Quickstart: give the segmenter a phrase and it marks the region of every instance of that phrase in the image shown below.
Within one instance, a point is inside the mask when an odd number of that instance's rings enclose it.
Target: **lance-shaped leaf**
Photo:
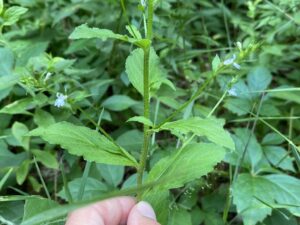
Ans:
[[[108,29],[92,28],[89,27],[85,24],[79,25],[81,26],[76,27],[69,37],[71,39],[75,39],[73,40],[80,39],[87,39],[98,38],[104,41],[108,39],[116,39],[130,43],[142,48],[148,47],[150,45],[150,41],[147,39],[138,39],[129,37],[126,35],[117,34],[112,31]]]
[[[83,24],[77,27],[76,27],[69,37],[71,39],[85,39],[98,38],[103,40],[104,41],[109,38],[115,39],[126,40],[127,38],[126,36],[118,34],[116,34],[112,31],[108,29],[91,28],[86,25],[87,24]]]
[[[46,128],[41,127],[34,130],[29,133],[29,135],[34,136],[39,136],[51,144],[56,144],[61,145],[61,147],[65,149],[71,154],[79,156],[83,156],[87,161],[94,161],[98,163],[104,163],[109,164],[120,165],[137,166],[136,160],[127,152],[119,146],[108,139],[104,136],[95,131],[83,126],[77,126],[67,122],[61,122],[49,126]]]
[[[190,132],[195,134],[199,136],[205,136],[211,141],[221,146],[226,147],[230,149],[235,149],[234,147],[234,143],[229,133],[223,128],[224,124],[223,120],[217,119],[204,119],[197,117],[192,117],[187,119],[179,120],[172,122],[168,122],[161,126],[160,129],[163,130],[169,130],[176,135],[177,134],[186,134]]]
[[[224,157],[225,153],[225,149],[219,146],[212,143],[198,143],[196,144],[190,144],[185,147],[180,149],[171,155],[162,159],[153,167],[148,176],[147,180],[148,182],[155,181],[165,181],[165,182],[157,186],[157,189],[168,189],[177,188],[182,186],[186,183],[193,180],[201,177],[212,171],[215,165],[221,161]]]
[[[143,95],[144,87],[143,83],[144,75],[143,77],[144,65],[144,54],[143,49],[139,48],[131,52],[126,61],[126,72],[131,83],[137,90],[141,95]],[[150,51],[149,72],[149,77],[150,91],[154,92],[155,91],[159,88],[162,83],[164,83],[170,86],[171,85],[167,79],[165,78],[165,74],[163,69],[160,64],[159,59],[159,58],[152,47]]]
[[[240,174],[236,182],[233,187],[233,201],[237,208],[238,213],[242,216],[245,225],[254,225],[261,221],[271,214],[273,208],[285,208],[289,211],[296,216],[300,216],[300,180],[290,176],[286,175],[277,175],[257,176],[253,176],[249,174]]]

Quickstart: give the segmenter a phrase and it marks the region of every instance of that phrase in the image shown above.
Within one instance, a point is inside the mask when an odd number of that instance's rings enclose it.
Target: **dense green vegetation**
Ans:
[[[66,214],[83,205],[113,196],[124,195],[133,195],[152,204],[162,225],[220,225],[224,224],[267,225],[298,225],[297,219],[300,215],[300,94],[300,0],[187,0],[150,0],[146,1],[130,0],[14,0],[0,1],[0,224],[64,224]]]

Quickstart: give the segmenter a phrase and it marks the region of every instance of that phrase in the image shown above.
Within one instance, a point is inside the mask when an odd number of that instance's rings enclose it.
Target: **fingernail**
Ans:
[[[144,216],[154,220],[156,221],[156,216],[154,211],[150,204],[144,201],[142,201],[138,203],[137,206],[138,211]]]

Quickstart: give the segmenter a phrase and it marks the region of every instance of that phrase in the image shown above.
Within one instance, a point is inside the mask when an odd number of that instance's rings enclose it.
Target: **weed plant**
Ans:
[[[300,82],[299,45],[300,29],[300,2],[296,0],[217,0],[212,1],[204,0],[149,0],[145,1],[131,0],[80,0],[0,0],[0,224],[12,225],[63,224],[68,213],[78,208],[97,201],[116,196],[131,195],[151,203],[157,213],[158,221],[163,225],[231,225],[235,224],[254,225],[297,225],[300,214],[300,182],[299,178],[300,160],[299,86]]]

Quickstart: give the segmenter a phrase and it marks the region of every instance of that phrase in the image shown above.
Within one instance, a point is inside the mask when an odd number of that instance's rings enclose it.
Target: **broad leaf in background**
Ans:
[[[134,100],[127,96],[123,95],[113,95],[105,100],[102,104],[102,106],[106,109],[108,109],[112,111],[122,111],[129,108],[134,105],[138,104],[138,102]]]
[[[4,98],[8,95],[10,91],[12,86],[16,84],[18,80],[18,77],[14,75],[13,76],[13,71],[14,61],[15,61],[13,53],[10,49],[6,48],[0,48],[0,100]]]
[[[30,140],[28,136],[25,136],[29,131],[26,125],[18,122],[15,122],[12,127],[12,133],[13,137],[17,140],[19,146],[22,146],[25,150],[29,150],[29,142]]]
[[[41,213],[46,210],[56,207],[60,205],[56,202],[48,199],[39,198],[38,197],[34,198],[30,198],[25,201],[24,212],[23,221],[24,221],[32,217]],[[52,222],[51,224],[53,224]]]
[[[277,210],[273,210],[272,215],[267,217],[263,222],[258,224],[259,225],[299,225],[296,218],[292,216],[290,212],[286,210],[279,209]]]
[[[225,149],[217,145],[210,143],[199,143],[197,144],[191,144],[184,147],[176,151],[170,156],[161,159],[151,170],[148,175],[147,182],[160,181],[166,181],[161,184],[157,185],[156,190],[164,189],[162,190],[176,188],[183,186],[186,183],[193,180],[201,177],[212,171],[215,165],[221,161],[224,157],[225,153]]]
[[[12,74],[13,67],[14,63],[14,57],[13,53],[10,49],[1,47],[0,50],[0,76],[11,76]]]
[[[23,160],[21,164],[16,171],[16,178],[17,182],[19,185],[23,184],[23,183],[25,180],[29,172],[30,164],[31,164],[31,160]]]
[[[44,104],[48,101],[48,97],[41,93],[37,95],[36,94],[35,98],[30,97],[21,99],[13,102],[3,107],[0,111],[0,113],[7,114],[13,114],[11,115],[18,114],[24,114],[31,115],[31,113],[27,111],[36,107],[36,106],[40,106]]]
[[[264,90],[268,87],[271,82],[272,78],[272,76],[270,72],[267,68],[258,66],[252,69],[251,70],[248,74],[247,79],[248,86],[252,96],[258,97],[261,93],[252,93],[255,92],[260,92]]]
[[[86,127],[81,126],[77,126],[67,122],[60,122],[52,125],[46,128],[41,127],[34,130],[29,133],[29,135],[34,136],[41,136],[45,140],[51,144],[56,144],[61,145],[61,147],[65,149],[71,154],[79,156],[83,156],[87,161],[94,161],[100,163],[104,163],[118,165],[125,165],[136,166],[136,162],[134,158],[128,153],[123,149],[118,146],[96,131],[90,129]]]
[[[153,122],[149,119],[142,116],[135,116],[127,120],[127,122],[137,122],[141,123],[145,125],[147,125],[151,127],[152,126],[154,126]]]
[[[263,146],[263,150],[264,154],[267,159],[274,167],[278,167],[284,170],[287,170],[295,172],[295,170],[293,164],[294,159],[290,157],[285,149],[279,146]]]
[[[83,196],[83,200],[89,199],[96,195],[99,195],[108,191],[108,187],[103,183],[96,179],[88,177],[86,182],[85,189]],[[83,178],[77,178],[67,183],[73,200],[78,200],[78,198],[80,187],[83,181]],[[59,197],[65,200],[68,200],[65,191],[64,187],[58,194]]]
[[[138,48],[131,52],[126,61],[126,72],[131,83],[137,90],[141,95],[143,95],[144,85],[143,87],[143,82],[144,60],[144,51],[140,48]],[[150,51],[149,80],[150,90],[151,92],[155,92],[159,88],[161,84],[165,82],[166,83],[165,73],[159,62],[159,58],[155,52],[155,51],[152,47]]]
[[[170,130],[172,133],[177,134],[179,133],[186,134],[190,132],[195,134],[199,136],[205,136],[211,141],[221,146],[234,150],[234,143],[229,133],[223,128],[224,124],[224,121],[219,119],[203,119],[199,117],[192,117],[187,119],[174,121],[175,122],[168,122],[161,126],[160,129],[165,130]]]
[[[54,119],[53,115],[48,112],[41,109],[38,109],[35,111],[34,118],[33,117],[35,124],[39,127],[47,127],[55,123],[55,119]]]
[[[173,208],[171,211],[168,223],[166,224],[169,225],[192,225],[192,220],[191,215],[186,209],[179,207],[181,208]]]
[[[28,9],[23,7],[15,6],[13,6],[9,8],[4,12],[3,17],[4,23],[3,21],[3,26],[9,26],[15,24],[20,18],[20,17],[28,11]]]
[[[125,171],[123,166],[110,165],[104,164],[97,164],[96,166],[102,177],[103,177],[107,184],[108,184],[113,187],[116,187],[122,182],[124,174]]]
[[[43,151],[35,149],[33,150],[31,150],[31,151],[36,158],[37,161],[42,163],[45,166],[49,168],[56,169],[60,168],[59,167],[58,160],[57,162],[56,156],[46,151]]]
[[[238,115],[246,115],[251,109],[255,100],[260,96],[262,91],[267,89],[272,80],[272,76],[270,72],[267,68],[263,67],[255,67],[248,73],[247,78],[247,84],[242,80],[238,81],[237,83],[233,85],[232,89],[236,92],[236,96],[226,99],[225,106],[228,109],[232,112]]]
[[[235,147],[236,151],[227,154],[226,159],[226,161],[228,161],[233,165],[237,165],[239,161],[243,154],[243,152],[246,147],[246,153],[243,162],[242,167],[245,167],[249,169],[251,168],[252,171],[255,171],[256,167],[263,156],[263,152],[262,149],[255,136],[251,134],[251,131],[247,129],[242,128],[234,129],[235,133],[232,137],[233,137],[235,143]]]
[[[249,174],[240,174],[236,182],[233,187],[233,201],[237,208],[238,213],[242,216],[245,225],[254,225],[258,222],[261,221],[271,214],[272,208],[285,208],[289,211],[296,216],[300,216],[300,180],[290,176],[278,174],[263,176],[253,176]]]

